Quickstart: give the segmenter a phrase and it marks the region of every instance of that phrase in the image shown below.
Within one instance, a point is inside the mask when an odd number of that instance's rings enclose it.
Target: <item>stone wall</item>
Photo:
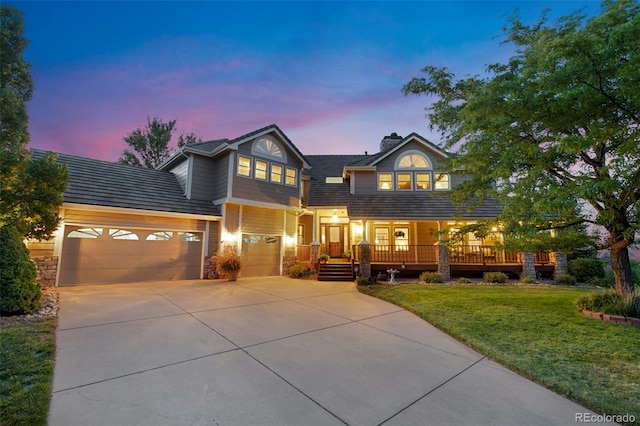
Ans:
[[[58,260],[58,256],[45,256],[43,257],[38,257],[32,259],[36,265],[37,273],[36,279],[40,284],[42,288],[53,287],[55,286],[57,273]]]

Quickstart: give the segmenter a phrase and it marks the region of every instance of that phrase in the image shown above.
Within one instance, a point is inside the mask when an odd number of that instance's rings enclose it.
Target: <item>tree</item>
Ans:
[[[570,229],[586,224],[597,225],[607,230],[603,248],[609,248],[617,293],[628,296],[634,293],[628,250],[635,240],[640,209],[640,25],[640,6],[633,0],[602,2],[600,15],[589,18],[573,13],[550,25],[544,13],[536,25],[526,26],[515,14],[504,28],[505,42],[515,45],[515,53],[506,64],[489,64],[486,76],[474,76],[458,79],[445,68],[429,66],[403,87],[403,93],[435,95],[436,99],[428,109],[429,126],[441,133],[444,149],[457,149],[457,155],[451,159],[449,167],[466,174],[468,179],[453,192],[459,200],[481,200],[493,196],[505,206],[500,218],[509,234],[525,244],[535,244],[544,231],[552,230],[561,236]]]
[[[132,150],[125,149],[118,163],[127,164],[149,168],[155,168],[161,164],[173,154],[169,147],[175,128],[176,120],[172,120],[164,124],[162,119],[155,117],[152,119],[148,117],[146,127],[143,129],[138,128],[126,136],[124,140]],[[177,145],[181,147],[187,144],[201,141],[192,133],[180,135]]]
[[[28,119],[26,104],[31,98],[33,93],[33,83],[29,72],[30,64],[24,61],[22,54],[28,43],[23,37],[24,26],[21,13],[13,7],[0,6],[0,144],[0,226],[13,226],[23,237],[43,239],[49,239],[59,224],[57,209],[62,203],[62,193],[67,188],[68,174],[66,167],[57,164],[55,156],[51,154],[40,160],[32,160],[26,146],[29,142]]]

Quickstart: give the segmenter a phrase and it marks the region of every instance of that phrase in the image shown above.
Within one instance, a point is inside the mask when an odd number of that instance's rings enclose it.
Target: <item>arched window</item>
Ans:
[[[400,157],[396,160],[395,169],[431,169],[432,165],[428,157],[422,153],[418,151],[409,151]]]
[[[260,138],[253,142],[252,149],[252,154],[258,156],[265,157],[282,161],[286,161],[286,154],[284,150],[278,142],[274,138],[267,136],[265,136]]]
[[[71,231],[67,236],[69,238],[78,238],[95,239],[103,234],[103,228],[82,228],[75,230]]]

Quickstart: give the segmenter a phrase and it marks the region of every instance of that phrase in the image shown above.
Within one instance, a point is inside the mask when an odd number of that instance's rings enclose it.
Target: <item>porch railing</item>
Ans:
[[[437,245],[378,245],[371,244],[371,263],[437,264]],[[507,251],[490,246],[462,245],[458,246],[449,246],[449,252],[450,264],[475,264],[479,265],[500,264],[522,264],[522,257],[521,253]],[[311,249],[310,245],[297,245],[296,261],[310,261]],[[534,252],[535,263],[544,265],[552,264],[549,252]],[[352,258],[355,263],[360,262],[360,247],[356,244],[352,249]],[[320,249],[320,253],[325,252]]]

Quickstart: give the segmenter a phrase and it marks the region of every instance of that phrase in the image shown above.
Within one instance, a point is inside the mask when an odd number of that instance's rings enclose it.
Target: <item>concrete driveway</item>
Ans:
[[[61,288],[56,362],[49,425],[368,425],[529,425],[575,424],[576,414],[589,411],[535,384],[481,356],[403,309],[357,292],[353,283],[302,281],[281,277],[243,278],[235,283],[199,280]]]

